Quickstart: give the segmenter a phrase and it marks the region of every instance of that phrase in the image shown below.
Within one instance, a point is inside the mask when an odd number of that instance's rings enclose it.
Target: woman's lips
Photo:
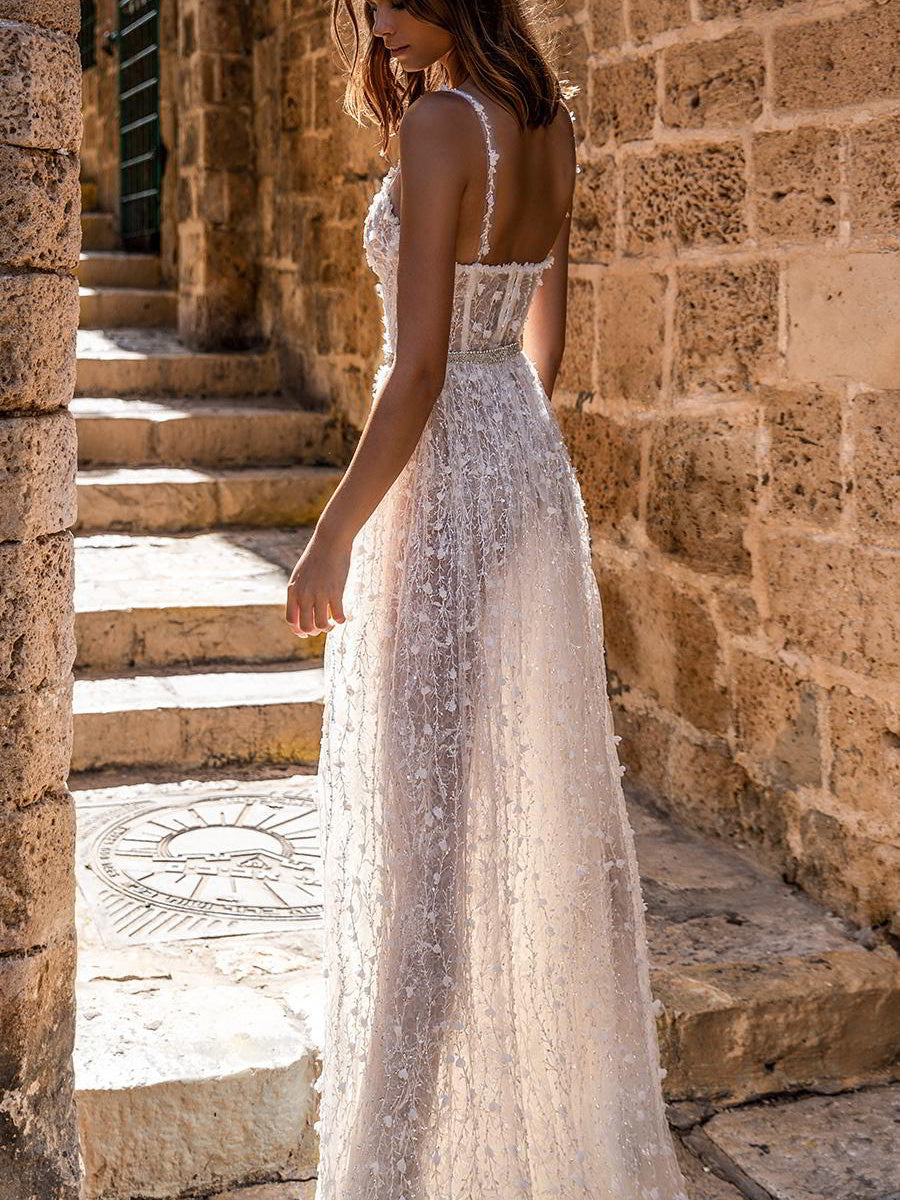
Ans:
[[[404,53],[410,46],[406,45],[392,48],[387,48],[389,53],[395,55]]]

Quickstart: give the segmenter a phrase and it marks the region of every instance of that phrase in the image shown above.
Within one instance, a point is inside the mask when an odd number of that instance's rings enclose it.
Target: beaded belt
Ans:
[[[513,358],[520,354],[522,350],[521,344],[517,342],[468,350],[452,350],[448,352],[447,357],[448,364],[455,363],[493,363],[505,361]],[[394,351],[384,350],[384,363],[392,362],[394,355]]]

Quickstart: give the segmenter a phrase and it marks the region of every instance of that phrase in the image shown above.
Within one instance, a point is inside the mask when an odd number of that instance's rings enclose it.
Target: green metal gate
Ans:
[[[162,149],[160,136],[159,95],[160,58],[159,51],[159,0],[118,0],[119,102],[120,128],[120,229],[123,245],[128,249],[158,252],[159,246]]]

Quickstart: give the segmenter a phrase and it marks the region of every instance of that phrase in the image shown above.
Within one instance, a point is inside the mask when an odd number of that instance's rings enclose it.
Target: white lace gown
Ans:
[[[319,1102],[320,1165],[315,1200],[687,1200],[664,1113],[640,886],[606,686],[602,616],[581,492],[545,391],[519,344],[529,303],[551,261],[487,265],[497,154],[484,105],[462,90],[480,116],[488,155],[488,185],[479,261],[457,266],[447,377],[414,454],[354,542],[344,602],[350,619],[327,635],[319,801],[323,859],[327,1017]],[[384,306],[385,358],[374,388],[390,368],[395,338],[399,223],[389,195],[392,167],[365,217],[364,246]]]

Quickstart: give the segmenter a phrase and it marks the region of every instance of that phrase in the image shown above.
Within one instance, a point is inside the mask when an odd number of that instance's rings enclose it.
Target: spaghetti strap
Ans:
[[[482,223],[478,256],[476,262],[482,262],[489,253],[489,238],[495,198],[495,170],[498,154],[493,144],[489,120],[483,104],[475,97],[459,88],[446,87],[442,90],[453,92],[464,97],[471,102],[479,116],[485,134],[488,170],[484,217]]]

